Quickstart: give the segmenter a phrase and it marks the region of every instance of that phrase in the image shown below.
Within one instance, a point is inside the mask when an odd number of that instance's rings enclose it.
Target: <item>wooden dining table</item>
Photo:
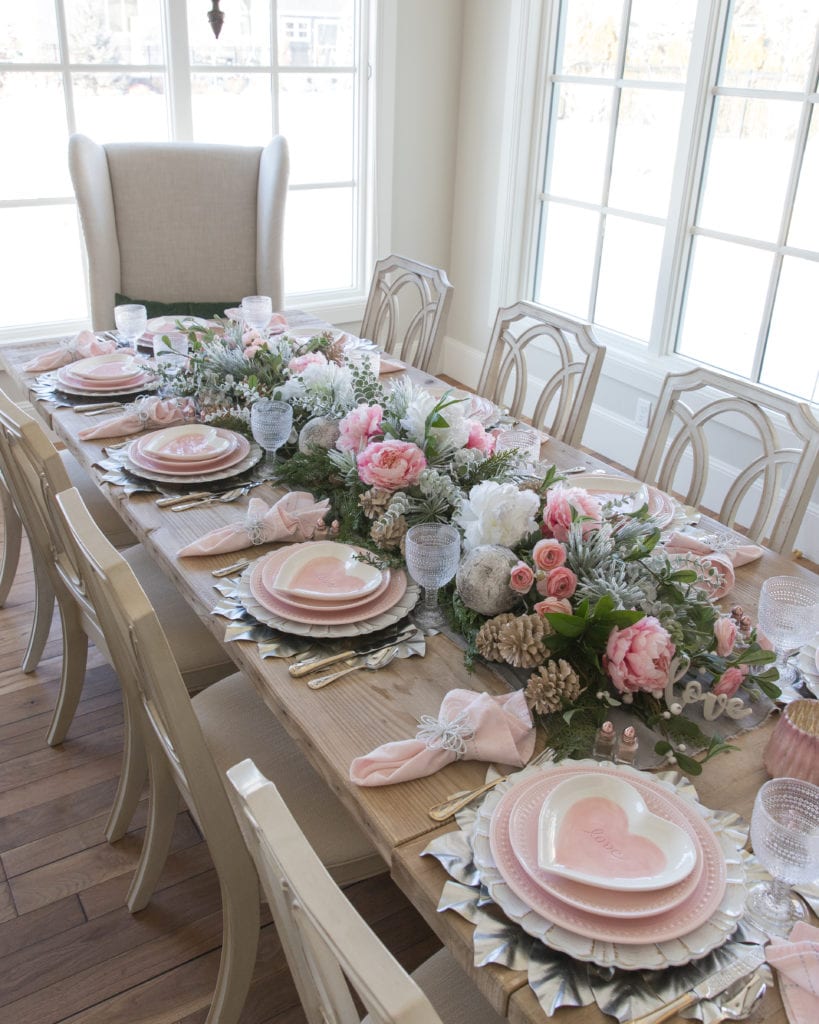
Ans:
[[[459,790],[471,789],[484,781],[487,764],[459,760],[429,777],[392,786],[365,788],[350,783],[350,761],[385,742],[414,736],[421,715],[436,715],[444,695],[456,686],[497,694],[508,692],[507,684],[481,663],[467,673],[461,648],[444,634],[427,638],[425,656],[395,660],[378,672],[355,672],[325,689],[314,690],[289,674],[286,659],[261,657],[256,642],[234,641],[223,644],[234,663],[246,672],[266,702],[335,793],[365,829],[398,884],[497,1011],[516,1024],[543,1024],[545,1016],[527,982],[526,974],[494,965],[473,965],[472,924],[454,913],[436,911],[447,874],[435,858],[419,856],[433,837],[456,827],[453,821],[440,827],[428,815],[429,808]],[[247,496],[232,504],[213,504],[178,513],[157,507],[155,494],[137,493],[127,498],[122,488],[101,483],[102,490],[197,615],[219,641],[224,642],[226,620],[212,613],[219,599],[212,571],[234,563],[238,554],[180,558],[177,551],[210,530],[239,519],[249,500]],[[767,779],[761,757],[773,726],[773,718],[732,740],[739,749],[709,761],[695,784],[703,804],[749,817],[757,789]],[[106,441],[81,441],[78,432],[99,421],[30,396],[41,417],[97,481],[101,474],[97,465]],[[722,602],[726,608],[740,603],[753,617],[762,580],[775,574],[816,577],[794,561],[766,550],[759,560],[737,569],[734,589]],[[542,446],[541,457],[561,469],[580,466],[615,473],[606,463],[585,452],[549,438]],[[54,341],[20,343],[0,350],[10,377],[24,388],[34,379],[21,370],[25,362]],[[786,1020],[777,989],[771,989],[755,1007],[750,1020],[781,1024]],[[556,1019],[574,1024],[598,1024],[606,1019],[595,1005],[556,1011]],[[268,483],[251,492],[270,503],[283,492]],[[321,322],[290,314],[291,323],[321,327]],[[409,370],[418,382],[438,383],[433,377]],[[243,554],[262,555],[275,547],[267,545]],[[702,526],[719,531],[722,527],[705,517]]]

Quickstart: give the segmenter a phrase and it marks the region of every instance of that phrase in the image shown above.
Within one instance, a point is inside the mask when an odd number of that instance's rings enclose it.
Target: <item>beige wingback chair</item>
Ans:
[[[277,135],[265,148],[185,143],[132,143],[101,145],[78,133],[69,139],[69,165],[82,223],[88,259],[93,329],[102,331],[114,327],[115,294],[122,294],[136,301],[172,303],[215,303],[239,301],[247,294],[271,295],[275,310],[283,307],[282,241],[289,163],[286,139]]]

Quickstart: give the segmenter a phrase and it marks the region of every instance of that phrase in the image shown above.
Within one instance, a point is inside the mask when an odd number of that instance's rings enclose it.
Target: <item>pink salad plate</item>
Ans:
[[[296,546],[292,545],[264,556],[255,563],[249,577],[249,588],[255,600],[264,608],[280,618],[310,625],[342,625],[372,618],[381,614],[400,601],[407,589],[407,575],[401,570],[391,572],[386,588],[378,594],[361,603],[336,609],[328,609],[324,606],[308,609],[297,608],[269,590],[264,582],[264,574],[275,574]]]
[[[593,886],[554,874],[542,868],[538,862],[538,835],[539,815],[545,799],[562,780],[551,780],[546,790],[539,779],[538,785],[514,787],[519,790],[513,802],[509,819],[509,837],[513,851],[533,882],[545,891],[568,905],[594,914],[621,919],[649,917],[673,909],[694,893],[702,875],[704,863],[696,833],[676,802],[669,798],[667,791],[654,793],[644,798],[649,810],[674,824],[688,835],[697,850],[696,862],[691,872],[681,881],[657,890],[639,892]]]
[[[348,544],[332,541],[314,541],[307,547],[295,549],[281,567],[268,588],[278,596],[290,601],[294,598],[306,599],[315,603],[329,602],[338,606],[346,600],[357,601],[361,598],[372,595],[381,583],[381,571],[369,561],[358,557],[362,550]]]
[[[676,509],[673,498],[651,485],[644,485],[630,478],[612,475],[590,473],[572,477],[570,486],[579,487],[594,495],[602,501],[613,500],[620,500],[623,511],[630,512],[637,510],[643,503],[647,503],[649,513],[661,529],[667,526],[673,519]]]
[[[157,458],[145,452],[141,444],[149,435],[143,435],[131,443],[127,453],[129,459],[139,468],[149,470],[154,473],[163,473],[169,476],[193,476],[211,473],[223,469],[227,469],[243,461],[250,453],[250,442],[241,435],[235,434],[236,444],[227,453],[210,460],[198,460],[187,463],[177,461],[171,462]],[[224,431],[230,435],[234,432]]]
[[[166,461],[170,463],[210,461],[228,454],[236,449],[239,435],[204,424],[190,424],[177,425],[151,432],[140,439],[140,450],[146,455],[159,461]]]
[[[703,925],[720,906],[727,883],[727,869],[724,855],[714,834],[694,807],[689,807],[653,781],[635,776],[628,779],[655,813],[661,814],[660,796],[677,808],[695,836],[702,865],[702,871],[693,890],[676,905],[645,917],[614,917],[570,905],[544,887],[530,874],[513,845],[510,829],[511,816],[517,802],[533,790],[531,799],[537,812],[532,820],[536,821],[545,797],[554,786],[578,771],[574,766],[553,768],[510,788],[500,800],[492,816],[489,834],[491,853],[499,872],[514,894],[543,918],[577,935],[601,941],[629,945],[642,945],[673,940]],[[649,894],[631,892],[630,898],[643,897]],[[616,772],[601,766],[599,771]]]
[[[390,570],[381,570],[381,583],[372,591],[358,596],[319,601],[306,597],[283,592],[276,588],[276,580],[284,562],[269,560],[263,565],[261,581],[266,590],[282,603],[294,610],[313,611],[343,611],[364,605],[383,594],[390,584]],[[292,545],[294,549],[303,545]]]
[[[145,374],[144,367],[136,364],[131,353],[123,352],[112,353],[84,358],[69,364],[65,368],[71,377],[90,386],[99,384],[110,385],[124,385]]]
[[[211,321],[200,317],[184,314],[180,314],[175,316],[161,316],[148,320],[145,333],[142,338],[150,336],[152,340],[154,335],[161,335],[179,330],[176,322],[181,320],[182,324],[206,328],[211,325]]]

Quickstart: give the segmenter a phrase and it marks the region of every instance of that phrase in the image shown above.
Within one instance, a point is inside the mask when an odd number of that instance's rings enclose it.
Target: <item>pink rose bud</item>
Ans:
[[[568,598],[574,594],[577,586],[577,577],[572,570],[564,566],[561,566],[549,572],[546,578],[546,595],[551,597]]]
[[[535,604],[533,610],[536,614],[543,615],[550,613],[561,613],[571,615],[573,610],[571,604],[567,598],[547,597],[543,600]]]
[[[510,578],[509,585],[512,590],[520,594],[525,594],[530,590],[534,580],[534,571],[525,563],[520,561],[510,570]]]
[[[563,565],[566,560],[566,551],[562,544],[554,539],[545,539],[537,542],[532,551],[532,557],[536,568],[543,570],[547,572]]]
[[[731,653],[734,648],[737,632],[737,624],[735,620],[729,616],[723,616],[718,619],[714,626],[714,632],[717,642],[716,653],[721,657],[726,657]]]
[[[730,667],[723,673],[718,682],[712,689],[713,695],[724,695],[728,697],[734,696],[743,680],[744,674],[740,667]]]

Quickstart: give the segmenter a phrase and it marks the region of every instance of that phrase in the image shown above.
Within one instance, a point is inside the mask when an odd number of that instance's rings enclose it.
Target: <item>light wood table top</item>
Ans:
[[[465,671],[461,649],[442,635],[428,639],[426,657],[397,660],[381,672],[356,674],[316,692],[289,676],[285,660],[260,658],[256,643],[236,642],[225,644],[230,657],[250,676],[262,696],[338,796],[359,820],[392,869],[396,881],[474,979],[494,1007],[515,1022],[542,1022],[544,1017],[522,974],[493,966],[477,969],[472,966],[471,925],[453,913],[437,914],[436,907],[446,875],[435,859],[418,856],[433,834],[442,830],[427,816],[427,809],[455,791],[480,785],[485,776],[486,764],[459,761],[430,777],[392,787],[362,788],[350,784],[348,771],[351,760],[385,742],[414,735],[419,716],[436,712],[444,695],[455,686],[498,693],[507,687],[482,665],[471,675]],[[235,561],[239,554],[179,559],[178,549],[210,530],[237,519],[248,498],[230,505],[219,504],[178,514],[156,508],[154,496],[142,494],[127,499],[120,488],[102,485],[103,490],[203,622],[220,641],[224,639],[224,620],[210,614],[218,599],[211,571]],[[704,804],[734,810],[748,818],[756,791],[766,778],[760,757],[772,726],[770,722],[736,740],[739,750],[709,761],[696,785]],[[772,574],[813,575],[790,560],[767,551],[760,560],[737,570],[735,588],[725,601],[727,607],[740,602],[753,615],[761,581]],[[93,476],[100,477],[94,466],[104,442],[81,442],[77,433],[94,421],[71,410],[35,402],[45,419]],[[547,441],[541,455],[563,469],[584,464],[591,469],[609,469],[605,463],[559,442]],[[20,368],[38,347],[30,343],[1,350],[11,376],[25,384]],[[775,992],[758,1005],[751,1019],[780,1024],[781,1004]],[[561,1011],[558,1017],[584,1024],[600,1024],[604,1019],[595,1006],[584,1010]],[[271,502],[278,494],[273,487],[264,485],[253,492]],[[420,381],[433,381],[427,374],[412,374]],[[273,547],[269,545],[259,548],[259,556]]]

